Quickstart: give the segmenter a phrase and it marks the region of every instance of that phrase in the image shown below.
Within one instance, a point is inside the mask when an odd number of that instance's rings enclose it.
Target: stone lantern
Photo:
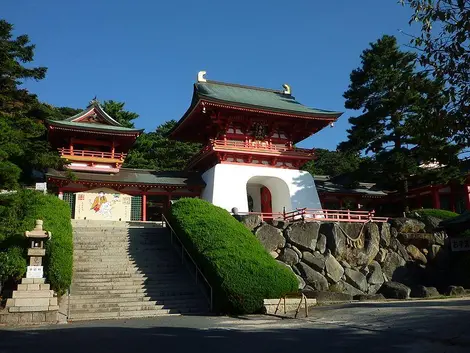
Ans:
[[[8,298],[6,304],[7,314],[0,313],[0,323],[15,324],[50,323],[56,323],[58,318],[58,311],[59,307],[54,291],[50,289],[50,285],[45,283],[44,273],[42,264],[42,260],[45,255],[44,241],[51,237],[51,233],[43,230],[43,220],[37,220],[35,228],[31,231],[26,231],[25,235],[30,241],[30,245],[28,249],[29,263],[26,276],[12,293],[12,298]]]
[[[27,254],[30,258],[29,259],[29,266],[27,267],[27,271],[26,278],[43,278],[43,272],[42,259],[45,255],[44,240],[51,238],[51,232],[45,231],[43,229],[43,220],[36,220],[36,224],[35,228],[31,231],[26,231],[25,234],[26,237],[31,240],[28,250]]]

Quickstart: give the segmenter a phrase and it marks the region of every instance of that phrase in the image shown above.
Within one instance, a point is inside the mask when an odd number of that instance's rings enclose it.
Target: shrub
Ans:
[[[422,217],[430,216],[438,218],[442,220],[444,220],[458,216],[459,214],[456,213],[451,211],[439,209],[418,209],[411,212],[419,214]]]
[[[296,291],[298,287],[298,283],[294,274],[287,268],[277,263],[252,233],[226,211],[203,200],[185,198],[174,203],[171,209],[171,223],[191,255],[200,267],[213,288],[214,296],[214,308],[217,312],[236,314],[257,312],[262,309],[264,298],[278,298],[289,292]]]
[[[31,190],[22,190],[17,193],[0,198],[0,248],[8,249],[15,245],[25,249],[25,242],[24,231],[34,229],[36,219],[42,219],[44,229],[52,233],[52,238],[46,242],[46,254],[44,266],[46,277],[54,290],[60,295],[64,293],[71,284],[73,260],[73,247],[72,228],[70,220],[70,209],[67,203],[52,195],[47,195]]]
[[[18,280],[21,279],[26,271],[26,260],[24,256],[24,249],[17,247],[12,247],[4,251],[0,252],[0,284],[4,283],[8,279]]]

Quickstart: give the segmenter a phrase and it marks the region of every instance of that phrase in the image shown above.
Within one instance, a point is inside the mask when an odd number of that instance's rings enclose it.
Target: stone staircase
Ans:
[[[207,301],[186,268],[181,264],[181,260],[170,244],[170,237],[167,229],[156,223],[72,220],[74,232],[74,271],[69,302],[69,320],[79,320],[152,317],[164,315],[208,312],[208,305]]]

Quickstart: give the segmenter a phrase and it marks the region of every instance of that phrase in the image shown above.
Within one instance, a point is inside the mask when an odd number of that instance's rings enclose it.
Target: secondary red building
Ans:
[[[84,111],[63,121],[47,121],[48,137],[52,146],[57,149],[63,159],[67,162],[65,171],[49,170],[46,177],[50,189],[54,189],[62,198],[70,203],[73,217],[77,219],[144,220],[156,220],[157,215],[166,211],[171,201],[184,196],[199,196],[205,185],[199,174],[188,172],[159,172],[148,170],[121,168],[130,148],[143,130],[124,127],[106,113],[95,99]]]

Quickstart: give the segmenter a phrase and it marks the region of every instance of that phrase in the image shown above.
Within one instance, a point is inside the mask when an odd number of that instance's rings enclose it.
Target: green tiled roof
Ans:
[[[119,172],[115,174],[94,173],[84,172],[73,172],[74,176],[79,180],[90,181],[97,181],[115,183],[134,183],[139,184],[162,185],[187,186],[205,186],[205,184],[201,177],[200,173],[182,172],[159,172],[151,170],[121,168]],[[47,177],[54,177],[62,179],[67,179],[67,176],[66,172],[49,169],[47,173]]]
[[[91,123],[87,123],[67,121],[56,121],[48,120],[49,125],[58,126],[73,128],[85,129],[103,131],[127,132],[137,133],[143,131],[143,129],[137,129],[120,126],[101,124]]]
[[[211,81],[199,82],[195,84],[195,92],[200,98],[209,100],[255,108],[271,110],[283,112],[287,112],[337,117],[342,114],[341,112],[331,111],[304,106],[296,100],[294,96],[286,94],[282,91],[273,90],[239,85],[223,83]]]

